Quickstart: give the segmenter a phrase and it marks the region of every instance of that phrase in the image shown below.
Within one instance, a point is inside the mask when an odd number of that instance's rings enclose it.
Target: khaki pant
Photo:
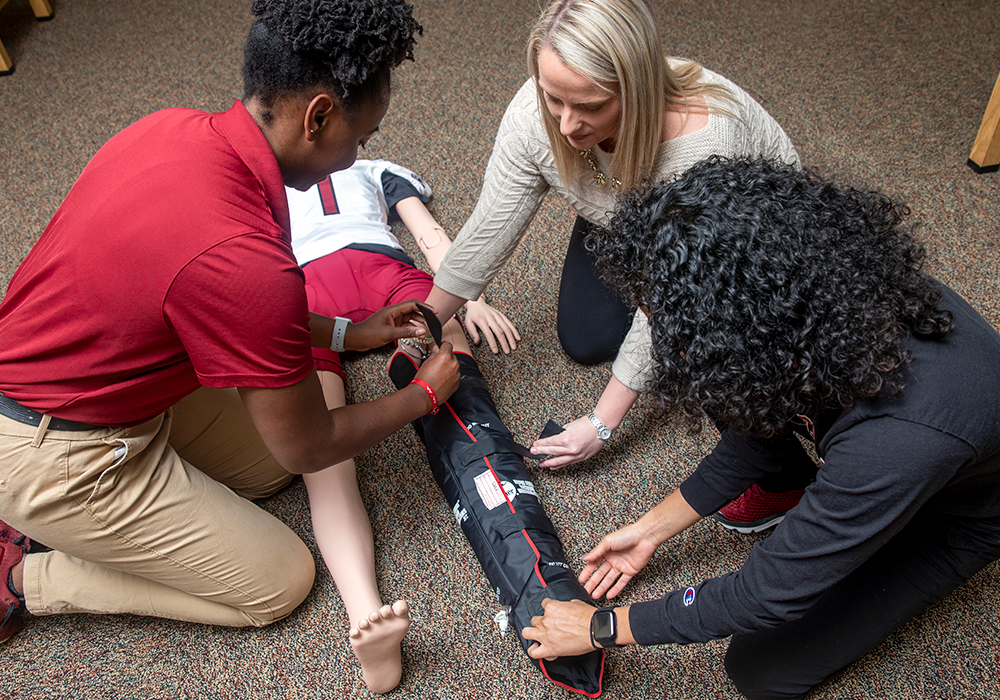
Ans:
[[[288,616],[310,591],[315,571],[313,557],[305,545],[288,527],[247,500],[272,495],[293,478],[270,455],[253,426],[236,390],[200,389],[157,418],[136,427],[77,432],[52,431],[25,425],[0,415],[0,518],[54,551],[27,555],[24,561],[24,588],[27,610],[36,615],[68,613],[128,613],[231,626],[261,626]]]

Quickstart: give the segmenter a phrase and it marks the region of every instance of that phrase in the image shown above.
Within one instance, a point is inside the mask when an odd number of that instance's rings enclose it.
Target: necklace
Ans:
[[[593,178],[601,185],[606,184],[607,178],[603,172],[598,166],[591,149],[587,149],[579,151],[579,155],[588,163],[594,172]],[[611,186],[616,189],[620,188],[621,183],[616,177],[611,177]]]

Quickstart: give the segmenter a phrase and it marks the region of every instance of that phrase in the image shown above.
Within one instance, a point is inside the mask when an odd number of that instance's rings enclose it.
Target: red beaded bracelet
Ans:
[[[438,401],[435,393],[429,384],[425,381],[418,378],[411,380],[411,384],[416,384],[425,390],[431,401],[432,405],[432,409],[428,413],[429,415],[433,415],[437,413],[439,409]]]

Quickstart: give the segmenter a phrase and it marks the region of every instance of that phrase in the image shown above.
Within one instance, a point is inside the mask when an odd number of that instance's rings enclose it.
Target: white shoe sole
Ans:
[[[727,529],[736,531],[742,534],[751,534],[771,529],[781,522],[785,518],[785,514],[759,525],[751,526],[740,526],[728,524],[717,520],[718,524]]]

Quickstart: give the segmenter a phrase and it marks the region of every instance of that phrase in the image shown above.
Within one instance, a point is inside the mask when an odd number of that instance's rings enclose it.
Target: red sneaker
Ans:
[[[795,490],[783,492],[767,492],[755,483],[736,499],[712,515],[723,527],[745,534],[763,531],[773,527],[783,520],[787,512],[796,506],[804,494],[804,490]]]
[[[18,611],[24,608],[23,596],[19,596],[13,591],[11,570],[23,559],[25,551],[21,546],[8,542],[0,542],[0,611],[2,611],[2,621],[0,621],[0,643],[5,642],[22,628],[22,622]]]
[[[0,519],[0,543],[6,542],[21,546],[26,554],[30,549],[32,544],[30,539],[25,535]]]

